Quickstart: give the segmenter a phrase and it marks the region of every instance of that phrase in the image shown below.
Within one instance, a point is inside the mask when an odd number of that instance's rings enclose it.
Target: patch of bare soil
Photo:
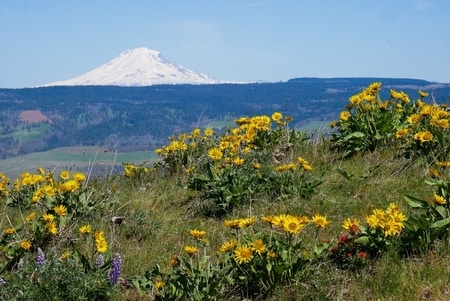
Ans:
[[[26,111],[22,111],[19,115],[19,121],[21,122],[28,123],[32,123],[47,122],[51,123],[51,120],[39,110],[24,110]]]

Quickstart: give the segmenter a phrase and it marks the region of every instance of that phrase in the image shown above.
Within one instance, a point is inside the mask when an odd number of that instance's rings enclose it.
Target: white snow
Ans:
[[[91,71],[72,79],[50,83],[44,86],[67,86],[90,85],[105,85],[128,86],[146,86],[162,84],[215,84],[223,82],[212,78],[207,75],[195,72],[185,67],[167,60],[158,51],[145,48],[135,48],[123,52],[117,57],[113,59],[109,62],[96,68]]]

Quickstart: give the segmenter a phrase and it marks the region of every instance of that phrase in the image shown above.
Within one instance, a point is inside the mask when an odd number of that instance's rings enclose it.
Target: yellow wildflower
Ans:
[[[331,222],[329,221],[328,221],[327,217],[322,215],[316,214],[312,217],[312,222],[318,227],[323,229]]]
[[[192,255],[198,252],[198,248],[196,246],[186,245],[185,247],[184,245],[184,250],[188,255]]]
[[[65,216],[67,214],[67,210],[65,206],[61,204],[61,205],[58,206],[54,208],[55,213],[59,216]]]
[[[234,252],[234,256],[237,263],[240,264],[247,263],[251,261],[253,257],[253,253],[251,248],[248,246],[244,245],[240,245],[238,246],[237,246]]]
[[[20,247],[25,250],[29,250],[30,249],[32,245],[30,241],[26,240],[24,240],[20,242]]]
[[[91,225],[87,224],[88,225],[84,225],[79,228],[79,232],[82,234],[86,234],[91,232],[92,230]]]

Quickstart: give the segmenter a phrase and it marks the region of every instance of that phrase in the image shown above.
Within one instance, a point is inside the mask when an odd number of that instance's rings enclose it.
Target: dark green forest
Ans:
[[[166,143],[169,136],[189,131],[195,127],[212,126],[218,128],[225,126],[238,117],[263,114],[271,114],[276,110],[293,118],[292,126],[298,128],[319,121],[326,122],[336,119],[350,96],[358,92],[372,82],[379,81],[383,84],[382,96],[388,98],[391,88],[405,91],[413,100],[417,95],[417,90],[421,89],[430,93],[430,100],[439,103],[448,103],[450,95],[450,85],[413,79],[372,78],[296,78],[286,82],[272,83],[199,85],[163,85],[143,87],[93,86],[27,88],[21,89],[0,89],[0,159],[38,151],[42,151],[65,146],[98,146],[123,152],[154,149]],[[19,120],[20,113],[29,110],[38,110],[50,120],[33,122]]]

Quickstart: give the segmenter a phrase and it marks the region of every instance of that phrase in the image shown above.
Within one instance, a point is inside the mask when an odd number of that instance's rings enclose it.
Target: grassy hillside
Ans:
[[[436,300],[448,300],[449,273],[450,190],[448,124],[450,116],[445,107],[426,103],[426,93],[422,91],[419,100],[407,101],[405,94],[392,93],[388,103],[377,98],[381,85],[373,84],[351,99],[353,107],[345,109],[336,123],[334,135],[310,137],[303,132],[289,128],[290,119],[280,113],[238,119],[234,128],[217,136],[209,129],[199,129],[174,137],[158,151],[161,160],[157,164],[126,165],[123,174],[97,179],[64,170],[52,175],[44,170],[21,178],[16,188],[7,185],[2,176],[2,213],[0,221],[2,251],[0,277],[5,281],[1,291],[12,300],[22,292],[28,297],[54,296],[53,300],[66,300],[73,296],[106,300]]]

